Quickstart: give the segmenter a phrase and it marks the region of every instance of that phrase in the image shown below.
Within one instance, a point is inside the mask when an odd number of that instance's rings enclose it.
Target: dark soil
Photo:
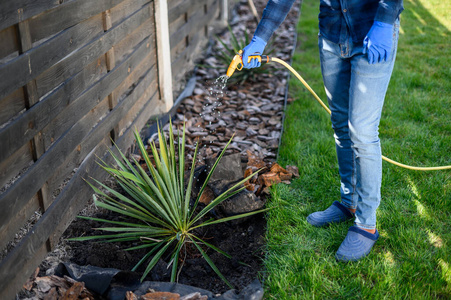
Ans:
[[[257,278],[261,269],[261,261],[264,251],[264,244],[265,220],[263,215],[256,215],[238,223],[225,223],[205,227],[205,231],[197,233],[200,237],[231,255],[232,260],[209,249],[207,253],[221,272],[239,291]],[[131,270],[135,265],[146,253],[146,249],[130,251],[122,250],[134,245],[130,243],[104,243],[91,241],[81,242],[68,241],[65,246],[70,248],[71,254],[69,261],[80,265],[89,265],[107,268],[115,268],[121,270]],[[222,293],[230,289],[213,271],[197,250],[189,247],[186,251],[182,270],[179,276],[178,282],[184,284],[202,288],[217,293]],[[84,236],[89,236],[99,234],[94,228],[104,226],[102,223],[78,219],[71,224],[64,234],[65,238]],[[146,280],[157,281],[170,281],[170,272],[165,261],[160,261],[148,276]],[[119,220],[118,215],[107,212],[103,212],[95,215],[95,217]],[[141,265],[136,272],[141,275],[147,265]]]

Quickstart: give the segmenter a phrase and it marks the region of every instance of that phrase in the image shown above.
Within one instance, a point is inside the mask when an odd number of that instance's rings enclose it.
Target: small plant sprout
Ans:
[[[252,177],[255,173],[243,179],[203,207],[198,206],[200,198],[205,189],[210,178],[233,138],[231,138],[218,157],[207,176],[196,198],[190,201],[192,191],[196,158],[199,142],[196,146],[189,177],[185,183],[185,127],[181,138],[179,130],[176,140],[180,142],[175,145],[172,123],[170,123],[168,140],[158,126],[159,150],[153,141],[150,146],[155,163],[152,163],[138,131],[135,129],[135,138],[149,173],[132,157],[131,163],[118,148],[110,153],[114,160],[115,166],[109,165],[102,161],[98,163],[102,168],[115,178],[116,182],[126,192],[122,194],[93,178],[89,183],[95,193],[93,197],[96,205],[124,216],[124,221],[114,221],[90,217],[79,217],[85,219],[103,222],[115,226],[98,228],[107,234],[74,238],[70,240],[81,241],[103,239],[107,242],[136,241],[140,244],[125,250],[132,250],[148,248],[147,252],[132,270],[135,271],[141,264],[148,263],[141,278],[142,282],[152,269],[162,257],[170,257],[169,264],[171,268],[171,281],[175,281],[180,268],[179,261],[183,260],[180,255],[189,242],[195,247],[215,272],[229,287],[234,288],[221,273],[207,254],[205,249],[210,248],[230,258],[231,256],[213,245],[206,242],[194,234],[194,229],[253,215],[267,209],[255,211],[220,219],[207,219],[206,215],[215,207],[228,198],[240,192],[245,188],[243,184]]]

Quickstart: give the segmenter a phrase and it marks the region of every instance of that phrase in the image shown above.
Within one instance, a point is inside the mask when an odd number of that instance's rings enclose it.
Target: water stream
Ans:
[[[207,89],[208,93],[205,97],[205,101],[202,107],[202,112],[198,114],[204,121],[205,126],[208,127],[214,123],[219,122],[221,115],[221,110],[222,102],[224,99],[224,95],[226,95],[225,89],[229,78],[227,75],[222,75],[212,82],[210,83],[206,83],[210,86]],[[208,131],[208,134],[214,134],[216,130],[216,126],[212,128],[207,128],[204,130]],[[205,141],[203,147],[206,148],[208,144],[212,144],[213,142],[211,139],[209,142]],[[200,127],[200,125],[197,126]]]

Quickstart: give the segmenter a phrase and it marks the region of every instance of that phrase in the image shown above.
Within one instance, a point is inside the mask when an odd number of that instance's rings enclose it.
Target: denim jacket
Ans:
[[[394,24],[403,9],[403,0],[320,0],[319,26],[320,34],[329,40],[335,43],[339,43],[346,38],[347,34],[350,34],[353,41],[357,43],[362,42],[369,31],[374,21],[378,21],[390,24]],[[270,38],[272,34],[280,25],[283,22],[295,0],[269,0],[263,12],[262,18],[254,34],[267,42]]]

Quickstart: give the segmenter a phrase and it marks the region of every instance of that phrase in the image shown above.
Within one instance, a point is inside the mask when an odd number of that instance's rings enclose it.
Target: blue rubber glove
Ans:
[[[259,55],[263,54],[263,52],[267,43],[262,39],[260,37],[254,36],[249,44],[243,50],[242,60],[243,62],[243,67],[248,69],[252,68],[259,67],[261,66],[261,62],[260,62],[256,59],[252,59],[248,64],[248,57],[252,55]]]
[[[363,44],[363,53],[368,53],[368,60],[370,64],[379,63],[383,61],[383,60],[387,61],[390,57],[393,41],[393,25],[377,21],[374,21],[373,25],[365,38]]]

